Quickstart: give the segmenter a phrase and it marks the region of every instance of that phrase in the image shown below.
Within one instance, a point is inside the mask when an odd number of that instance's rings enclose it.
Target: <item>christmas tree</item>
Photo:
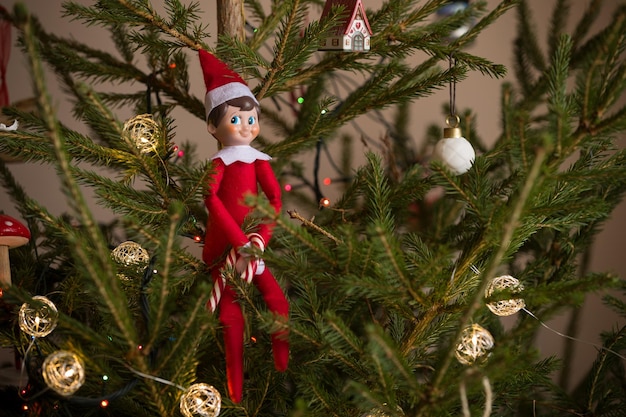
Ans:
[[[36,112],[4,107],[5,115],[19,124],[1,127],[0,152],[24,163],[49,164],[62,182],[57,196],[67,200],[67,211],[58,216],[30,196],[5,162],[0,163],[1,182],[27,227],[25,237],[0,240],[3,252],[1,346],[14,348],[21,371],[20,386],[3,389],[2,415],[65,416],[272,416],[625,415],[624,326],[604,333],[592,368],[571,391],[551,378],[559,369],[573,366],[566,357],[542,357],[533,342],[546,320],[600,290],[624,291],[623,280],[609,272],[589,272],[585,255],[626,189],[626,154],[616,142],[626,129],[625,88],[626,6],[592,0],[571,33],[566,30],[572,1],[559,0],[552,11],[547,47],[541,45],[526,1],[503,1],[488,9],[484,2],[393,0],[385,2],[336,1],[325,9],[319,1],[292,0],[277,2],[222,0],[213,5],[165,0],[156,9],[148,0],[101,0],[88,5],[68,1],[63,7],[67,18],[108,31],[116,52],[91,48],[88,42],[54,35],[21,3],[1,15],[19,31],[18,45],[26,52],[37,100]],[[189,73],[200,67],[199,50],[223,62],[244,78],[260,105],[262,130],[253,145],[272,157],[271,166],[283,190],[282,210],[277,213],[271,196],[247,194],[244,202],[254,214],[243,225],[242,234],[273,225],[272,241],[227,251],[232,263],[208,264],[199,252],[221,236],[206,225],[225,220],[206,213],[219,162],[198,158],[192,142],[176,143],[177,112],[185,112],[206,123],[205,91],[192,91]],[[477,136],[476,115],[470,110],[456,111],[455,91],[469,73],[477,72],[498,79],[506,67],[470,53],[468,47],[505,12],[517,14],[515,83],[502,85],[500,135],[489,143]],[[231,350],[224,341],[225,326],[210,306],[222,278],[232,288],[245,318],[243,345],[243,397],[229,396]],[[418,148],[409,139],[410,104],[443,88],[451,94],[441,114],[447,125],[424,130],[427,140]],[[51,68],[72,98],[74,117],[84,129],[73,129],[56,115],[43,68]],[[288,320],[272,312],[257,287],[262,268],[271,272],[289,300]],[[366,132],[345,130],[365,118],[375,119],[389,133],[373,145]],[[273,334],[289,343],[289,368],[275,370]],[[114,222],[100,222],[87,201],[86,192],[113,214]],[[612,8],[612,22],[593,32],[594,20],[605,7]],[[611,295],[604,299],[621,317],[626,314],[623,298]],[[321,189],[321,177],[334,180],[337,195],[330,199]],[[218,28],[205,24],[202,12],[218,14]],[[255,268],[241,280],[240,260]],[[327,50],[345,46],[344,31],[353,51]],[[2,219],[15,229],[15,218]],[[323,164],[333,173],[319,173]],[[500,316],[513,317],[506,326]]]

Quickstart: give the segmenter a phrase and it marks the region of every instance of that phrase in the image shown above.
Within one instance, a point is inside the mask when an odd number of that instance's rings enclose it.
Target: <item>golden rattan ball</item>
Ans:
[[[33,303],[23,303],[19,311],[18,322],[21,330],[30,336],[35,337],[44,337],[51,333],[57,326],[59,314],[57,309],[53,302],[44,296],[33,296]]]
[[[219,415],[221,407],[221,396],[218,390],[209,384],[201,383],[197,383],[190,386],[182,395],[180,401],[180,412],[186,417],[216,417]]]
[[[493,279],[485,291],[485,297],[488,298],[498,291],[507,290],[516,293],[521,293],[524,288],[519,280],[509,275],[503,275]],[[499,316],[508,316],[513,314],[525,307],[525,302],[523,298],[513,298],[515,299],[510,299],[494,301],[487,303],[487,307],[495,314]]]
[[[152,151],[156,152],[158,147],[158,143],[160,132],[159,124],[154,120],[150,114],[140,114],[126,121],[123,127],[123,134],[130,142],[136,146],[140,153],[148,153]]]
[[[140,267],[144,267],[148,264],[150,257],[147,251],[138,244],[132,241],[126,241],[117,246],[112,252],[111,255],[116,262],[125,266],[131,266],[136,265]]]
[[[486,353],[494,347],[494,340],[491,334],[481,326],[477,324],[473,324],[464,329],[461,335],[461,339],[455,352],[456,357],[459,362],[466,365],[473,365],[478,359],[483,357]]]
[[[83,362],[75,353],[69,351],[61,350],[47,356],[42,366],[42,375],[47,386],[62,396],[69,396],[73,394],[83,385],[85,378],[85,372]]]

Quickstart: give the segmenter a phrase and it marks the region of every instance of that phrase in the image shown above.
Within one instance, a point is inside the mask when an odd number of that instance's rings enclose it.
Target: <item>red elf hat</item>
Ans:
[[[232,70],[222,61],[213,55],[202,49],[199,49],[199,56],[207,91],[205,97],[206,118],[214,108],[232,99],[248,96],[252,98],[258,105],[258,102],[245,82],[237,73]]]

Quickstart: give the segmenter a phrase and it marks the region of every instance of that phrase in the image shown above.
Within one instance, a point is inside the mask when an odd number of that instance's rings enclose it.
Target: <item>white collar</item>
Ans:
[[[251,163],[257,160],[271,160],[270,156],[248,145],[240,145],[236,146],[227,146],[220,150],[210,158],[211,160],[220,158],[227,166],[235,162],[240,161],[246,163]]]

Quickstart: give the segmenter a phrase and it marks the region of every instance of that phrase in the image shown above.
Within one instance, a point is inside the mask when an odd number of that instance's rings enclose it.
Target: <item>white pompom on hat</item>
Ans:
[[[213,109],[229,100],[246,96],[252,98],[258,105],[258,102],[241,76],[228,67],[225,63],[212,54],[200,48],[199,56],[207,91],[205,97],[206,119]]]

